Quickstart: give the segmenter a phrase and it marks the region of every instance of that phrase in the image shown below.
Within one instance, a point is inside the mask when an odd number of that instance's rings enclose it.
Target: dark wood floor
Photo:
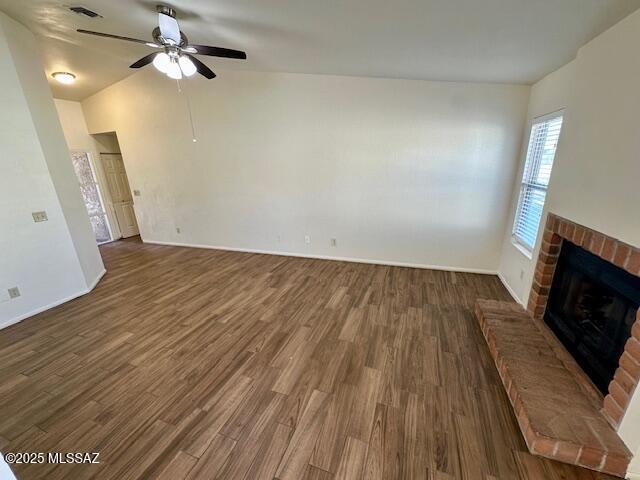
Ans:
[[[0,332],[0,443],[3,452],[100,452],[100,465],[17,465],[13,467],[21,479],[143,478],[184,479],[379,479],[601,479],[605,476],[528,455],[472,310],[476,297],[509,299],[497,277],[185,248],[142,245],[137,241],[122,241],[100,247],[109,273],[92,293]]]

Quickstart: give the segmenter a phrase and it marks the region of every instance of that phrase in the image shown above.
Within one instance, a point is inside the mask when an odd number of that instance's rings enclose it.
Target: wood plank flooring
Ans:
[[[101,246],[108,273],[93,292],[0,332],[0,448],[5,452],[100,452],[100,464],[58,465],[13,465],[21,479],[268,479],[373,479],[488,480],[507,479],[596,480],[610,477],[529,455],[472,311],[475,298],[510,299],[497,278],[490,276],[184,248],[144,245],[135,239]]]

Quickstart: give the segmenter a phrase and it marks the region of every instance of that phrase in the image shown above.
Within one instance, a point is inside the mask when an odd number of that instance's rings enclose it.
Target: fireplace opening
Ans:
[[[546,323],[601,392],[606,395],[609,383],[613,378],[626,342],[630,335],[640,302],[640,277],[634,276],[620,268],[565,240],[562,246],[555,272],[544,317]]]

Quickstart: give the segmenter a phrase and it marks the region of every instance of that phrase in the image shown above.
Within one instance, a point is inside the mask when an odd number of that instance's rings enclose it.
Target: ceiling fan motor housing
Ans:
[[[164,14],[170,16],[170,17],[175,18],[176,16],[176,12],[173,8],[166,5],[157,5],[156,8],[156,12]]]

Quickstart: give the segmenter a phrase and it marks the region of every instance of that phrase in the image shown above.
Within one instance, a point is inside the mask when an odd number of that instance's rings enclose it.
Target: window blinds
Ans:
[[[563,118],[561,114],[557,114],[537,121],[532,125],[516,216],[514,221],[513,234],[515,240],[529,250],[533,250],[537,236],[556,150],[562,126]]]

